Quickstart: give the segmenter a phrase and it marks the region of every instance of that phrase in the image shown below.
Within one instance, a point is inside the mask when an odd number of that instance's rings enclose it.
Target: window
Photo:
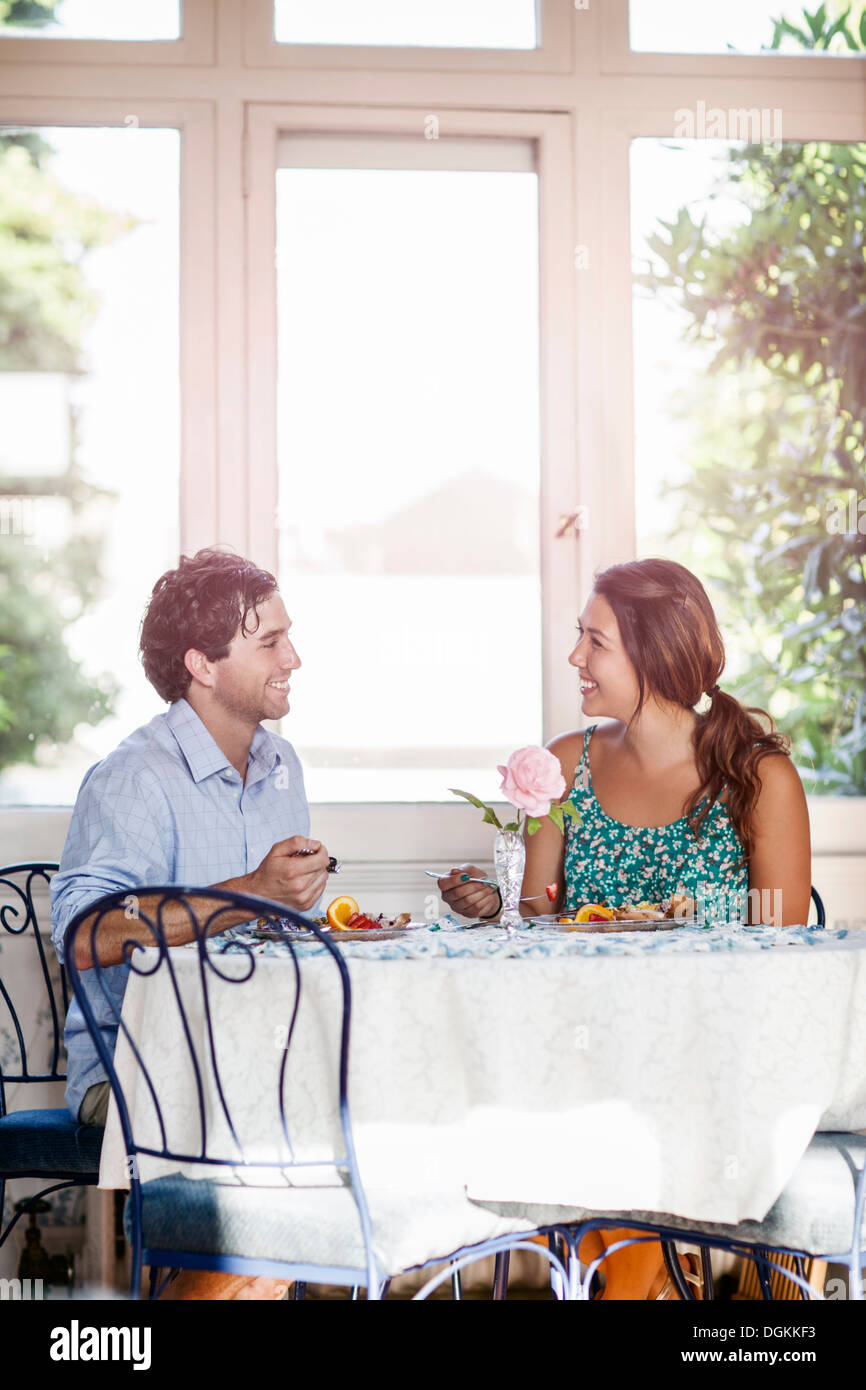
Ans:
[[[276,39],[284,43],[524,49],[536,47],[536,10],[534,0],[441,0],[433,6],[423,0],[369,0],[361,6],[354,0],[276,0],[274,11]]]
[[[60,39],[131,40],[171,40],[180,38],[180,0],[44,0],[40,3],[23,3],[19,0],[7,0],[0,8],[0,37]]]
[[[157,575],[176,561],[179,541],[178,256],[179,134],[173,129],[0,126],[0,285],[5,331],[0,355],[0,686],[0,801],[17,804],[73,801],[84,770],[161,707],[137,665],[136,637],[142,607]]]
[[[277,183],[279,379],[280,576],[305,666],[293,683],[293,731],[314,800],[440,800],[456,785],[494,796],[496,764],[511,747],[540,740],[542,648],[539,537],[538,196],[532,144],[491,140],[427,142],[411,137],[372,140],[306,137],[283,137]]]
[[[866,503],[861,504],[866,453],[866,393],[862,368],[863,242],[866,219],[866,145],[817,142],[745,145],[709,139],[678,143],[639,138],[632,145],[633,238],[639,275],[634,308],[637,553],[672,554],[709,579],[728,642],[730,680],[746,703],[767,707],[794,741],[794,753],[808,790],[862,793],[866,782],[866,644],[864,640]]]
[[[859,3],[805,5],[777,0],[727,0],[724,5],[711,5],[690,0],[629,0],[630,43],[633,51],[662,53],[759,54],[771,51],[802,56],[806,52],[845,56],[866,48],[866,5]]]

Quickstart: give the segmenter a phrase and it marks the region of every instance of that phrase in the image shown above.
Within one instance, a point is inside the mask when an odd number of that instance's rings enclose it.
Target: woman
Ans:
[[[599,574],[578,626],[578,640],[568,660],[579,671],[585,729],[561,734],[548,745],[558,758],[583,824],[567,825],[564,838],[548,818],[528,841],[523,894],[531,900],[520,909],[528,915],[548,883],[560,884],[557,908],[601,901],[617,906],[685,894],[700,903],[710,924],[736,915],[748,892],[748,921],[790,926],[807,921],[810,893],[810,837],[805,795],[783,738],[762,711],[748,709],[717,686],[726,660],[713,609],[699,579],[676,562],[654,559],[613,566]],[[606,1262],[606,1298],[637,1299],[672,1296],[657,1241],[616,1252]],[[485,876],[476,866],[466,865],[438,881],[445,900],[464,916],[494,919],[501,908],[496,890],[466,880]],[[594,1258],[601,1247],[589,1236],[581,1255]],[[607,1232],[608,1243],[625,1237],[625,1231]],[[695,709],[704,696],[710,700],[703,713]]]

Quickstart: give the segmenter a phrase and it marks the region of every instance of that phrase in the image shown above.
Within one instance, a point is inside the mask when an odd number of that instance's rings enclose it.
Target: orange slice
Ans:
[[[611,910],[603,906],[596,904],[587,904],[579,909],[574,919],[575,923],[584,923],[595,920],[612,920],[614,915]]]
[[[332,928],[338,930],[344,930],[351,916],[359,912],[359,905],[352,897],[345,895],[333,900],[329,905],[326,912],[327,921]]]

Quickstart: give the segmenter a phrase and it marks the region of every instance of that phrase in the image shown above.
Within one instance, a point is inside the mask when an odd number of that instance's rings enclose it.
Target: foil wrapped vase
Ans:
[[[494,845],[494,863],[497,881],[502,901],[500,924],[509,933],[514,933],[522,924],[519,906],[525,865],[525,846],[522,833],[516,831],[500,830],[496,833]]]

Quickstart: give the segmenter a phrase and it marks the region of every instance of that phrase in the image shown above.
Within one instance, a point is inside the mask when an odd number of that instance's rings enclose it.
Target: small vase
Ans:
[[[514,831],[500,830],[496,833],[494,845],[494,862],[497,881],[502,901],[500,924],[509,934],[513,934],[522,923],[519,907],[525,864],[525,846],[522,833]]]

